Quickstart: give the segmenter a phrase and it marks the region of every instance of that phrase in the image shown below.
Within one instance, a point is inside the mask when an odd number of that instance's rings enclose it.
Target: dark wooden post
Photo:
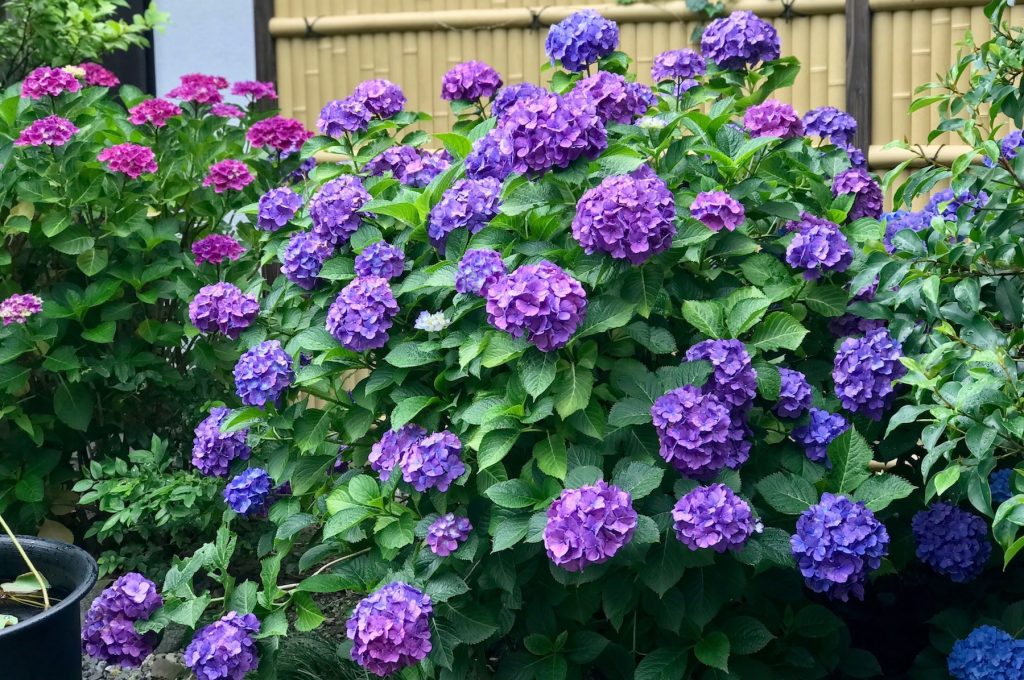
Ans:
[[[871,83],[871,12],[868,0],[846,0],[846,110],[858,121],[858,131],[853,143],[867,154],[871,139],[872,94]]]
[[[276,56],[274,40],[269,31],[269,22],[274,14],[274,0],[254,0],[254,23],[256,80],[276,82]]]

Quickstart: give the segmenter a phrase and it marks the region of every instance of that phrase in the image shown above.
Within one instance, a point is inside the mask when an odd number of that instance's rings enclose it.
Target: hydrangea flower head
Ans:
[[[282,272],[288,280],[306,290],[311,290],[317,286],[319,275],[324,263],[331,255],[333,250],[330,244],[314,233],[301,231],[292,234],[281,255],[282,263]]]
[[[388,332],[399,309],[387,279],[376,276],[359,276],[344,287],[329,308],[325,327],[343,347],[352,351],[360,352],[383,347],[388,341]]]
[[[446,430],[428,435],[418,440],[414,445],[403,450],[398,462],[404,481],[412,485],[416,491],[424,492],[430,489],[436,489],[441,492],[447,491],[451,484],[462,476],[466,470],[460,456],[462,445],[458,437]]]
[[[217,194],[230,190],[240,191],[254,181],[254,177],[246,164],[234,159],[225,159],[210,166],[207,174],[203,181],[203,187],[213,187]]]
[[[152,148],[131,143],[123,143],[103,149],[97,156],[97,160],[104,163],[110,171],[122,173],[133,179],[137,179],[140,175],[154,173],[158,168]]]
[[[988,194],[983,191],[976,194],[968,191],[963,191],[957,194],[949,187],[933,195],[923,210],[926,219],[929,224],[933,217],[941,217],[944,221],[955,222],[959,219],[961,208],[966,206],[967,210],[963,211],[964,220],[972,220],[977,214],[979,209],[987,205],[989,198]]]
[[[833,195],[838,196],[846,194],[853,194],[855,198],[848,215],[849,220],[856,220],[864,217],[879,218],[882,213],[882,193],[880,185],[867,171],[861,168],[855,167],[844,171],[837,175],[833,181],[832,190]]]
[[[254,147],[262,147],[280,152],[294,151],[300,148],[306,140],[313,135],[299,120],[275,115],[253,123],[246,133],[246,138]]]
[[[499,153],[511,159],[511,170],[520,174],[538,175],[555,168],[565,168],[579,158],[594,158],[607,147],[607,133],[594,105],[585,98],[545,94],[517,101],[505,113],[495,131]]]
[[[495,282],[488,288],[486,308],[489,324],[517,338],[524,338],[543,352],[555,350],[565,345],[585,318],[587,305],[586,293],[580,283],[555,264],[546,261],[521,266],[510,275]]]
[[[593,9],[585,9],[569,15],[566,19],[550,27],[545,43],[545,49],[553,65],[558,61],[565,70],[576,72],[586,70],[589,65],[612,53],[617,48],[619,41],[619,28],[615,22],[605,18]]]
[[[105,617],[120,615],[131,621],[147,620],[163,603],[159,587],[153,582],[138,572],[129,572],[119,577],[94,600],[89,611],[103,610]]]
[[[432,313],[427,311],[423,311],[418,315],[413,328],[429,332],[440,332],[449,326],[451,322],[445,317],[444,313],[440,311]]]
[[[402,275],[405,265],[405,256],[402,249],[381,240],[366,247],[355,259],[354,267],[357,276],[364,277],[374,276],[389,279],[397,278]]]
[[[426,187],[432,180],[450,167],[451,158],[447,151],[433,152],[415,147],[398,145],[387,148],[365,165],[365,171],[374,176],[381,176],[388,172],[403,185],[419,188]]]
[[[501,202],[500,197],[502,185],[499,180],[491,178],[475,179],[460,179],[444,192],[441,198],[430,211],[427,229],[429,241],[436,248],[443,249],[449,234],[456,229],[464,227],[472,234],[477,233],[499,213]]]
[[[214,264],[220,264],[227,260],[237,260],[246,251],[237,240],[230,236],[221,234],[211,234],[194,242],[192,249],[196,266],[206,262]]]
[[[906,367],[901,363],[902,347],[898,341],[894,340],[887,329],[881,328],[859,338],[848,338],[842,342],[834,361],[833,376],[836,394],[845,409],[878,421],[891,404],[894,394],[894,383],[908,373]]]
[[[830,465],[827,455],[827,450],[830,443],[849,428],[849,424],[842,415],[815,408],[809,408],[809,423],[797,427],[792,430],[792,439],[804,447],[806,457],[813,462]]]
[[[142,125],[148,123],[157,128],[166,126],[168,120],[172,117],[182,115],[182,109],[176,104],[165,99],[157,98],[144,101],[129,109],[129,121],[135,125]]]
[[[722,484],[713,484],[705,487],[699,485],[681,497],[672,510],[673,526],[678,540],[693,551],[709,548],[719,553],[742,548],[751,535],[762,531],[762,525],[751,512],[750,506],[729,487]]]
[[[991,497],[994,504],[1000,504],[1017,494],[1014,490],[1012,481],[1016,471],[1012,468],[1005,468],[993,471],[990,475],[989,481]]]
[[[749,457],[751,445],[747,438],[747,428],[741,413],[734,414],[730,405],[714,392],[704,392],[690,384],[670,391],[657,399],[651,409],[654,424],[659,440],[659,452],[662,458],[683,475],[691,479],[704,480],[711,479],[725,468],[736,469]]]
[[[233,340],[238,338],[241,332],[251,325],[259,313],[259,304],[256,298],[245,294],[238,288],[229,282],[219,282],[201,288],[189,304],[189,318],[193,325],[205,334],[218,332]]]
[[[211,106],[209,112],[211,115],[222,118],[235,119],[241,119],[245,117],[245,112],[240,108],[233,104],[219,103]]]
[[[407,100],[402,90],[397,84],[385,79],[373,79],[364,81],[357,85],[352,94],[352,98],[362,103],[363,107],[374,117],[383,120],[390,119],[402,111]]]
[[[81,89],[82,83],[72,74],[61,68],[54,68],[46,66],[41,66],[30,72],[25,78],[22,84],[21,97],[37,100],[47,96],[56,97],[66,92],[75,93]]]
[[[427,435],[426,430],[416,424],[408,423],[397,429],[386,431],[379,441],[373,444],[368,459],[371,468],[378,473],[381,480],[385,482],[389,480],[392,472],[397,465],[404,452],[412,448]]]
[[[733,231],[745,220],[745,211],[742,204],[723,191],[712,191],[710,192],[702,192],[697,195],[690,207],[691,215],[713,231],[718,232],[722,230]]]
[[[503,114],[518,100],[528,98],[533,96],[548,93],[546,89],[529,82],[525,82],[502,87],[493,98],[491,106],[493,116],[498,119],[502,118]]]
[[[1012,162],[1019,154],[1021,147],[1024,147],[1024,133],[1019,130],[1014,130],[1009,133],[1000,141],[999,148],[1000,150],[999,159],[1009,162]],[[986,156],[983,160],[984,165],[990,168],[995,166],[995,162]]]
[[[372,119],[373,115],[362,100],[354,97],[349,97],[345,99],[329,101],[322,109],[316,123],[317,129],[323,134],[336,139],[340,139],[346,135],[365,131]]]
[[[266,404],[276,402],[284,391],[290,386],[294,378],[293,361],[291,356],[285,351],[278,340],[267,340],[253,347],[244,353],[235,365],[233,373],[237,392],[244,405],[262,407]]]
[[[649,110],[657,102],[653,92],[645,85],[627,82],[623,76],[605,71],[598,72],[577,82],[573,90],[566,95],[570,99],[580,101],[585,105],[592,105],[602,122],[609,123],[629,124]]]
[[[13,324],[25,324],[30,317],[42,311],[42,299],[34,294],[14,294],[0,302],[0,321],[6,326]]]
[[[636,266],[669,248],[676,233],[675,218],[676,212],[674,196],[665,183],[644,165],[639,170],[627,175],[606,177],[598,186],[586,191],[578,202],[572,225],[572,235],[586,253],[603,252],[616,259],[625,259]]]
[[[81,639],[83,651],[88,655],[122,667],[139,667],[155,647],[158,636],[154,633],[139,634],[134,627],[134,622],[148,619],[163,603],[157,585],[139,573],[131,572],[120,577],[91,603],[84,620]]]
[[[184,663],[195,675],[198,680],[243,680],[248,673],[257,669],[259,662],[259,657],[255,639],[260,629],[260,622],[254,614],[242,615],[231,610],[219,620],[201,629],[195,636],[186,649],[184,655]]]
[[[735,11],[727,16],[713,20],[704,30],[701,39],[701,51],[705,57],[722,69],[731,71],[754,67],[759,63],[772,61],[779,58],[781,50],[779,36],[773,26],[749,11]]]
[[[223,102],[223,96],[219,91],[228,87],[228,81],[223,77],[204,74],[187,74],[180,77],[179,85],[168,92],[167,96],[173,99],[178,99],[191,102],[198,105],[211,105]]]
[[[471,151],[464,160],[464,166],[467,178],[475,180],[490,178],[496,179],[500,182],[504,181],[512,172],[512,156],[502,151],[502,138],[504,134],[500,128],[495,128],[473,143]]]
[[[200,422],[195,431],[191,462],[205,476],[226,477],[233,460],[248,460],[251,450],[247,443],[248,428],[229,433],[223,432],[221,428],[230,410],[222,407],[213,407],[208,416]]]
[[[273,481],[265,470],[257,466],[246,470],[233,478],[225,487],[223,494],[226,503],[234,512],[244,515],[256,515],[262,513],[266,508],[268,498],[273,487]]]
[[[267,82],[251,80],[245,81],[237,81],[231,85],[230,91],[233,95],[245,97],[252,101],[260,101],[266,99],[275,101],[278,97],[274,82]]]
[[[72,122],[59,116],[51,115],[35,121],[20,131],[18,138],[14,142],[14,146],[28,146],[37,147],[45,145],[53,147],[66,145],[79,130]]]
[[[836,224],[826,219],[803,213],[799,221],[788,223],[787,230],[796,232],[786,249],[786,260],[793,268],[804,270],[803,277],[808,280],[817,280],[826,272],[844,272],[853,261],[853,253],[845,236]]]
[[[455,278],[455,288],[458,293],[485,296],[490,286],[507,275],[507,269],[500,253],[490,249],[470,249],[465,252],[459,263]]]
[[[819,502],[803,512],[797,522],[796,532],[791,538],[792,552],[807,586],[814,592],[823,593],[832,600],[848,601],[850,596],[863,600],[865,582],[869,573],[880,566],[881,558],[887,554],[889,537],[885,527],[863,503],[855,502],[844,496],[824,492]]]
[[[440,557],[445,557],[449,555],[468,539],[473,527],[469,519],[462,516],[457,516],[453,513],[448,513],[438,518],[428,527],[426,539],[426,543],[431,552]]]
[[[796,138],[804,135],[804,123],[793,107],[787,104],[774,99],[770,99],[762,103],[752,106],[744,113],[744,126],[752,137],[765,137]]]
[[[1016,639],[1006,632],[992,626],[985,625],[975,628],[965,639],[956,641],[947,660],[947,667],[950,675],[956,680],[1017,680],[1024,675],[1024,641]]]
[[[697,84],[696,79],[706,74],[707,66],[704,57],[692,49],[665,50],[655,58],[651,70],[652,79],[657,83],[668,81],[675,81],[675,95],[679,95]]]
[[[686,354],[687,361],[709,361],[713,367],[713,373],[703,387],[703,391],[713,393],[725,404],[739,412],[745,412],[752,402],[756,393],[756,371],[752,368],[751,359],[744,344],[738,340],[705,340],[691,347]]]
[[[553,501],[547,512],[547,520],[543,534],[543,541],[549,559],[556,565],[570,572],[579,572],[589,565],[603,563],[610,559],[632,539],[639,518],[632,505],[631,494],[615,486],[599,480],[593,484],[563,490],[559,497]]]
[[[343,175],[325,183],[309,202],[309,213],[313,223],[312,232],[328,243],[333,249],[346,243],[362,224],[362,217],[359,210],[372,199],[357,176]]]
[[[84,72],[84,79],[86,84],[91,86],[110,87],[116,87],[121,83],[115,74],[104,67],[98,64],[91,62],[85,62],[80,65]]]
[[[917,233],[930,225],[930,217],[922,211],[914,211],[899,210],[882,215],[881,220],[885,226],[883,242],[888,253],[893,253],[896,249],[895,236],[901,231],[908,229]]]
[[[939,574],[946,576],[956,583],[963,583],[971,581],[978,577],[984,568],[992,549],[988,536],[988,524],[983,518],[948,504],[939,502],[932,505],[926,510],[918,512],[914,517],[911,524],[916,546],[916,556]]]
[[[270,190],[261,196],[258,206],[257,226],[264,231],[274,232],[288,224],[303,205],[302,197],[290,188],[286,187],[279,187]]]
[[[852,147],[853,138],[857,130],[857,121],[847,113],[829,105],[809,110],[805,115],[803,121],[807,135],[818,137],[840,147]]]
[[[430,622],[433,611],[430,597],[404,582],[391,582],[359,601],[346,624],[347,637],[353,641],[352,658],[357,664],[379,676],[387,676],[426,658],[432,648]]]
[[[477,101],[483,98],[491,98],[503,84],[500,74],[488,64],[479,61],[471,60],[456,65],[443,75],[441,86],[441,98],[450,101]]]
[[[779,368],[781,384],[778,400],[773,410],[778,417],[791,419],[800,417],[812,405],[812,394],[810,386],[804,374],[798,371],[786,368]]]

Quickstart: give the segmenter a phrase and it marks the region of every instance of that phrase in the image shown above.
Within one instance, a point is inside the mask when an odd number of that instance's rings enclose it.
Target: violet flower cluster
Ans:
[[[854,167],[842,172],[833,179],[832,192],[834,196],[849,194],[854,194],[854,201],[847,218],[852,221],[865,217],[877,219],[881,216],[883,198],[881,188],[877,181],[865,170],[858,167]]]
[[[265,511],[268,499],[274,482],[264,469],[257,467],[252,467],[237,475],[227,483],[223,491],[223,496],[227,505],[235,512],[242,515],[257,515]]]
[[[13,324],[25,324],[30,317],[42,311],[42,299],[34,294],[14,294],[0,302],[0,321],[6,326]]]
[[[300,231],[292,234],[281,255],[282,265],[282,272],[287,279],[296,285],[306,290],[313,290],[319,281],[318,277],[325,261],[332,255],[333,249],[329,243],[313,233]]]
[[[737,469],[748,459],[751,447],[747,437],[748,430],[741,413],[734,413],[730,404],[714,391],[704,392],[690,384],[670,391],[657,399],[650,410],[659,441],[659,454],[681,474],[691,479],[702,480],[713,479],[723,468]]]
[[[1014,130],[1007,134],[1000,142],[998,159],[1012,164],[1014,160],[1019,154],[1021,147],[1024,147],[1024,133],[1019,130]],[[997,162],[986,156],[983,159],[984,166],[991,168],[995,166]]]
[[[343,99],[330,101],[322,108],[316,123],[316,127],[322,134],[336,139],[340,139],[348,135],[365,131],[373,117],[372,113],[361,100],[351,97]]]
[[[274,232],[288,224],[303,205],[302,197],[291,189],[287,187],[279,187],[270,190],[262,195],[258,203],[257,225],[260,229],[270,232]]]
[[[778,34],[773,26],[749,11],[735,11],[727,16],[713,20],[704,30],[701,39],[701,51],[705,57],[724,70],[739,70],[755,67],[758,63],[772,61],[779,58],[781,47]]]
[[[823,493],[819,502],[805,510],[797,521],[796,532],[791,538],[792,552],[806,584],[814,592],[823,593],[832,600],[848,601],[850,596],[863,600],[864,587],[869,573],[879,567],[882,559],[887,553],[890,539],[885,527],[862,502],[854,502],[845,496]]]
[[[456,435],[447,430],[426,435],[417,440],[415,444],[402,450],[398,462],[404,481],[412,485],[416,491],[424,492],[430,489],[436,489],[441,492],[447,491],[451,484],[461,477],[467,469],[461,459],[462,443]]]
[[[842,415],[811,407],[808,414],[808,423],[793,428],[791,435],[794,441],[803,446],[807,458],[813,462],[830,465],[827,455],[827,450],[830,443],[849,428],[849,424]]]
[[[434,179],[450,167],[452,157],[445,151],[433,152],[415,147],[398,145],[387,148],[367,163],[364,169],[370,175],[381,176],[388,172],[403,185],[419,188],[425,187]]]
[[[837,108],[829,106],[823,106],[811,110],[806,113],[803,120],[805,131],[808,136],[815,136],[829,141],[836,146],[846,148],[851,146],[857,129],[857,122],[851,115]]]
[[[911,523],[918,558],[935,571],[956,583],[964,583],[976,579],[982,571],[991,553],[992,547],[988,539],[989,527],[985,519],[946,503],[939,502],[932,505],[926,510],[916,513]]]
[[[97,156],[97,160],[105,164],[110,171],[122,173],[133,179],[137,179],[140,175],[155,173],[158,168],[153,150],[148,147],[130,143],[123,143],[103,149]]]
[[[588,9],[572,13],[564,20],[551,26],[545,41],[545,50],[553,65],[559,61],[564,69],[573,72],[579,72],[587,69],[589,65],[595,63],[615,50],[619,42],[619,30],[616,23],[603,17],[596,11]]]
[[[389,430],[376,442],[372,446],[368,458],[369,465],[379,476],[382,481],[388,481],[404,452],[412,448],[427,435],[426,430],[416,424],[408,423],[395,430]]]
[[[714,484],[704,487],[698,486],[681,497],[672,510],[673,527],[678,540],[693,551],[709,548],[719,553],[741,549],[752,535],[761,531],[762,525],[753,514],[748,503],[737,495],[731,488],[723,484]]]
[[[278,340],[267,340],[249,349],[240,357],[233,370],[236,391],[244,405],[262,407],[269,403],[275,403],[291,384],[294,378],[293,361],[291,356],[285,351]]]
[[[421,591],[403,582],[391,582],[358,602],[346,624],[346,636],[353,641],[352,658],[358,665],[379,676],[387,676],[426,658],[432,648],[430,622],[433,611],[431,599]]]
[[[252,124],[246,134],[246,138],[252,146],[270,149],[280,152],[288,152],[297,150],[314,134],[307,130],[301,121],[279,115],[275,115],[256,122]]]
[[[236,460],[248,460],[252,451],[247,443],[248,428],[229,433],[222,431],[222,426],[230,411],[223,407],[213,407],[206,418],[195,428],[191,461],[194,467],[207,476],[226,477],[232,462]]]
[[[951,676],[956,680],[1018,680],[1024,676],[1024,640],[1018,640],[1003,630],[987,625],[975,628],[965,639],[955,641],[947,661],[947,668]]]
[[[590,565],[603,563],[610,559],[632,539],[638,522],[638,516],[632,505],[631,494],[615,486],[598,479],[593,485],[565,489],[552,503],[547,512],[547,519],[543,533],[543,542],[549,559],[556,565],[570,572],[578,572]]]
[[[990,196],[982,190],[976,194],[969,191],[963,191],[955,194],[952,188],[947,188],[932,195],[923,211],[928,223],[934,217],[939,217],[948,222],[956,222],[960,217],[962,208],[966,207],[962,214],[964,220],[971,220],[977,215],[979,210],[987,205]]]
[[[770,99],[762,103],[752,106],[744,113],[744,126],[752,137],[798,138],[804,136],[804,123],[793,107],[787,104],[774,99]]]
[[[255,639],[260,630],[260,622],[254,614],[241,614],[231,611],[217,621],[199,630],[184,652],[184,663],[195,675],[198,680],[243,680],[248,673],[257,669],[259,665],[259,656]]]
[[[507,268],[500,253],[490,249],[468,249],[460,260],[455,277],[455,288],[458,293],[486,296],[490,286],[507,275]]]
[[[25,78],[22,84],[21,97],[37,100],[47,97],[56,97],[66,92],[73,93],[78,92],[83,84],[72,74],[65,69],[46,66],[41,66],[30,72]]]
[[[627,82],[623,76],[605,71],[601,71],[579,81],[567,97],[581,101],[583,106],[590,104],[595,108],[598,117],[605,123],[629,124],[647,112],[656,102],[655,96],[648,86]]]
[[[427,229],[428,239],[434,247],[443,250],[449,234],[456,229],[464,227],[472,234],[477,233],[500,212],[502,183],[494,178],[474,179],[460,179],[444,192],[441,198],[430,211]]]
[[[392,118],[402,111],[407,100],[402,90],[397,84],[385,79],[371,79],[359,83],[355,88],[352,94],[352,98],[361,103],[364,109],[369,112],[372,117],[382,120],[386,120]]]
[[[351,175],[343,175],[325,183],[309,202],[309,214],[313,224],[312,232],[326,242],[334,249],[346,243],[362,224],[362,216],[359,211],[371,198],[358,177]]]
[[[781,385],[778,400],[773,410],[778,417],[788,419],[798,418],[811,407],[812,399],[811,388],[804,374],[798,371],[782,367],[779,370]]]
[[[532,97],[537,95],[549,93],[546,89],[528,82],[504,86],[500,89],[494,97],[491,103],[491,111],[493,116],[497,119],[501,119],[506,111],[518,100]]]
[[[848,241],[837,225],[829,220],[806,213],[802,213],[801,220],[787,223],[787,230],[796,232],[786,249],[786,261],[792,267],[803,270],[803,277],[808,280],[817,280],[826,272],[844,272],[852,262],[853,254]]]
[[[914,211],[898,210],[884,215],[880,218],[885,226],[883,242],[888,253],[892,253],[897,249],[894,238],[901,231],[908,230],[919,232],[930,225],[930,216],[921,211]]]
[[[745,220],[745,211],[741,203],[730,196],[726,191],[712,191],[698,193],[690,207],[691,216],[701,222],[712,231],[717,232],[722,230],[733,231]]]
[[[489,65],[481,61],[471,60],[456,65],[444,74],[441,83],[441,98],[450,101],[465,101],[476,102],[484,98],[492,98],[503,84],[500,74]]]
[[[713,367],[713,373],[702,388],[704,392],[716,395],[721,401],[739,414],[745,414],[751,405],[756,393],[756,373],[752,366],[750,357],[742,341],[730,339],[731,340],[705,340],[691,347],[686,354],[687,361],[709,361]]]
[[[503,182],[513,171],[513,161],[511,155],[507,155],[502,151],[501,146],[504,133],[499,128],[495,128],[473,143],[471,151],[464,160],[464,167],[467,178],[476,180],[488,178],[493,178]]]
[[[707,66],[705,58],[694,50],[690,49],[667,50],[655,57],[651,70],[652,79],[657,83],[668,81],[675,81],[674,95],[678,96],[697,85],[697,78],[706,74]]]
[[[607,147],[607,132],[592,103],[583,98],[550,94],[544,94],[518,101],[507,110],[494,131],[499,153],[511,159],[511,168],[515,173],[538,175],[555,168],[565,168],[580,157],[594,159]]]
[[[883,413],[890,405],[894,396],[894,383],[908,373],[906,367],[901,363],[902,347],[898,341],[894,340],[887,329],[881,328],[859,338],[848,338],[842,342],[835,358],[832,375],[835,382],[835,392],[844,408],[854,413],[860,413],[874,420],[880,420]]]
[[[579,282],[550,261],[542,261],[536,264],[521,266],[511,274],[495,282],[488,288],[486,307],[488,322],[497,329],[502,330],[517,338],[524,338],[543,352],[553,351],[565,345],[585,318],[587,305],[586,293]]]
[[[356,275],[360,277],[380,277],[389,280],[401,276],[405,266],[405,256],[402,249],[382,241],[378,241],[369,245],[355,258],[354,267]]]
[[[237,339],[243,330],[252,325],[260,310],[259,303],[255,297],[244,294],[240,289],[228,282],[219,282],[201,288],[189,304],[189,320],[202,334],[210,334],[218,332],[233,340]]]
[[[231,236],[220,234],[211,234],[194,242],[192,246],[192,252],[194,256],[196,265],[200,265],[205,262],[218,265],[228,260],[234,261],[239,259],[245,250],[241,244]]]
[[[246,164],[240,161],[232,159],[226,159],[210,166],[207,174],[203,181],[203,187],[213,187],[215,192],[219,194],[229,190],[240,191],[255,180],[255,178]]]
[[[425,541],[431,552],[440,557],[446,557],[455,551],[463,543],[467,540],[473,527],[469,519],[462,516],[457,516],[453,513],[448,513],[439,517],[429,525]]]
[[[79,130],[71,121],[56,115],[51,115],[40,119],[36,120],[21,130],[13,145],[17,147],[32,146],[32,147],[47,146],[55,147],[66,145]]]
[[[182,115],[182,109],[176,104],[165,99],[157,98],[144,101],[129,109],[129,121],[135,125],[151,124],[156,128],[165,127],[170,118]]]
[[[163,603],[157,585],[139,573],[131,572],[118,578],[92,602],[85,616],[81,638],[83,651],[90,656],[123,667],[139,667],[155,647],[158,636],[154,633],[139,634],[134,627],[135,622],[147,620]]]
[[[377,276],[359,276],[344,287],[329,308],[325,328],[343,347],[352,351],[360,352],[383,347],[388,341],[388,332],[399,309],[387,279]]]

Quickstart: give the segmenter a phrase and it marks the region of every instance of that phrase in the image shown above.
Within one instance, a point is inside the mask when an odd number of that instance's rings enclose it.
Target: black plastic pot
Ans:
[[[50,583],[52,591],[61,599],[59,603],[9,628],[0,630],[0,677],[4,680],[82,680],[80,602],[96,582],[97,566],[93,558],[83,550],[73,545],[31,537],[19,537],[19,541],[36,567]],[[11,580],[28,570],[10,539],[0,536],[0,582]]]

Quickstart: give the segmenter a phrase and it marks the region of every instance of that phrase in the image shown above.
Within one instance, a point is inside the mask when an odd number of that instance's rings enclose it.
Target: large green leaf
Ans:
[[[689,300],[683,302],[682,311],[684,319],[700,332],[714,339],[724,338],[727,334],[724,308],[719,301],[695,301]]]
[[[57,418],[73,429],[85,432],[92,418],[93,410],[93,394],[91,390],[81,383],[69,383],[63,382],[57,386],[53,396],[54,410]]]
[[[872,458],[872,450],[861,434],[851,427],[829,444],[828,449],[828,457],[832,465],[832,469],[828,477],[828,489],[836,493],[849,493],[854,491],[859,485],[870,477],[868,466]]]
[[[794,350],[798,348],[808,331],[790,314],[783,312],[775,312],[770,314],[755,328],[749,344],[763,351],[778,349],[785,349]]]

